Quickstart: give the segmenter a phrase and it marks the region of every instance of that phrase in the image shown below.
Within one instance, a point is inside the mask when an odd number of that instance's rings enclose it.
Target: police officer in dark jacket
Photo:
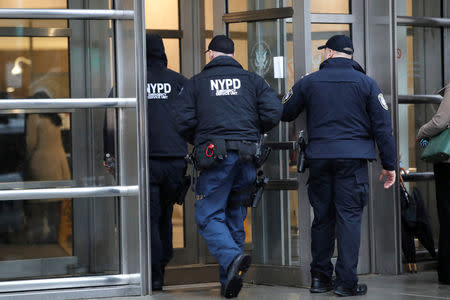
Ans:
[[[380,178],[387,177],[383,187],[389,188],[395,181],[396,156],[389,111],[383,96],[375,81],[367,76],[359,64],[352,60],[353,48],[352,41],[347,36],[338,35],[330,38],[320,49],[325,49],[326,60],[320,65],[320,70],[299,80],[284,98],[283,121],[292,121],[305,109],[307,113],[307,127],[309,142],[306,149],[306,155],[309,166],[309,180],[308,193],[310,202],[314,210],[314,219],[311,231],[312,244],[311,248],[313,260],[311,264],[312,284],[310,291],[314,293],[326,292],[333,289],[336,295],[343,296],[364,295],[367,291],[367,285],[358,283],[357,270],[360,236],[361,217],[368,200],[368,171],[367,161],[376,159],[375,141],[378,146],[383,168]],[[332,282],[333,267],[331,260],[334,251],[335,233],[335,225],[337,229],[338,257],[336,264],[336,281]]]
[[[178,131],[185,139],[195,146],[195,159],[197,166],[201,170],[196,187],[195,219],[200,233],[205,240],[210,251],[217,260],[220,266],[221,295],[228,298],[236,297],[242,286],[242,274],[248,270],[252,258],[243,252],[245,240],[244,221],[248,210],[242,204],[249,194],[238,192],[249,188],[255,182],[256,170],[253,160],[260,134],[269,130],[278,124],[282,113],[282,105],[264,79],[253,73],[243,70],[242,66],[234,59],[234,42],[223,34],[214,37],[208,47],[210,62],[204,67],[203,71],[186,82],[176,102],[175,111]]]
[[[164,270],[173,255],[172,234],[172,219],[173,205],[177,201],[186,170],[186,163],[184,158],[187,153],[187,144],[177,132],[174,121],[171,117],[171,110],[169,105],[178,94],[187,78],[167,68],[167,59],[161,36],[154,34],[147,34],[146,40],[147,54],[147,87],[149,148],[150,184],[151,249],[152,261],[152,290],[161,290],[163,285]]]

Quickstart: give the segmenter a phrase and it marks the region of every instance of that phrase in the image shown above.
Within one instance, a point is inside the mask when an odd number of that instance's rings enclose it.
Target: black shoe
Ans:
[[[356,288],[352,289],[342,288],[344,287],[339,286],[335,288],[334,293],[339,296],[343,297],[352,296],[358,296],[365,295],[367,292],[367,285],[365,284],[358,284]]]
[[[224,286],[222,286],[221,293],[225,298],[232,298],[237,297],[242,287],[243,282],[242,278],[245,272],[247,272],[251,264],[251,258],[248,254],[241,253],[235,258],[231,264],[228,269],[227,276],[227,280]]]
[[[312,293],[324,293],[330,291],[334,289],[334,284],[333,280],[324,280],[320,278],[316,277],[313,277],[312,280],[310,291]]]
[[[161,281],[157,280],[153,281],[152,282],[152,291],[162,291],[162,289],[163,285]]]

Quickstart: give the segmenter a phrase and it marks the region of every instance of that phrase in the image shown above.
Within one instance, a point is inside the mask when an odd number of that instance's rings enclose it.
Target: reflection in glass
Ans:
[[[442,69],[443,62],[442,43],[442,30],[437,28],[397,26],[397,42],[398,48],[397,52],[398,72],[398,91],[400,95],[409,95],[434,94],[444,85]],[[438,104],[400,104],[399,109],[399,153],[401,166],[412,172],[433,172],[433,165],[425,162],[420,159],[423,150],[415,142],[417,132],[421,126],[430,120],[438,108]],[[407,183],[408,189],[412,192],[413,187],[417,187],[422,193],[426,207],[432,219],[436,244],[438,239],[437,213],[435,202],[435,191],[434,182],[421,182]],[[419,5],[419,1],[413,1],[413,5]],[[430,1],[431,6],[434,1]]]
[[[314,72],[318,70],[320,65],[324,59],[324,50],[318,50],[317,47],[324,45],[329,38],[334,35],[342,34],[346,35],[350,37],[350,24],[311,24],[311,30],[312,64],[312,71]]]
[[[349,14],[350,12],[350,1],[348,0],[335,0],[331,1],[327,0],[312,0],[311,2],[310,0],[311,13],[332,14]]]

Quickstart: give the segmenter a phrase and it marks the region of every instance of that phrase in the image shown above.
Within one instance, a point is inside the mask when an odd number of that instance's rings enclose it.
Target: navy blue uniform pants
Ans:
[[[450,163],[438,163],[434,165],[437,207],[440,229],[438,247],[438,279],[443,283],[450,284]]]
[[[195,204],[195,217],[199,232],[206,242],[208,248],[211,253],[219,263],[219,269],[220,281],[222,285],[226,283],[227,271],[229,266],[237,255],[243,252],[245,241],[244,221],[247,214],[247,208],[240,205],[248,196],[248,194],[239,192],[253,184],[256,177],[256,171],[254,163],[240,160],[237,152],[228,152],[227,157],[217,166],[211,169],[201,172],[197,182],[196,193],[197,200]]]
[[[309,160],[309,179],[308,191],[309,199],[314,211],[314,218],[311,231],[312,242],[311,246],[312,256],[311,270],[312,276],[324,279],[331,279],[333,272],[333,267],[331,260],[335,247],[335,234],[337,233],[338,256],[335,268],[337,285],[347,288],[354,288],[357,284],[357,268],[360,243],[361,221],[363,210],[368,200],[368,172],[366,160],[350,159],[319,159],[317,160]]]
[[[163,281],[164,269],[173,256],[173,245],[172,241],[173,237],[172,230],[173,197],[177,192],[180,187],[186,171],[186,163],[184,158],[150,158],[149,164],[150,168],[150,204],[151,238],[152,279],[152,281]]]

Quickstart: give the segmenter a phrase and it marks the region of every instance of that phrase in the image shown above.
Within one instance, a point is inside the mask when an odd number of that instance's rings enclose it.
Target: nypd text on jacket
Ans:
[[[206,65],[202,72],[187,81],[175,102],[173,107],[176,115],[177,128],[180,134],[190,143],[197,145],[212,139],[239,140],[257,141],[261,132],[266,132],[278,124],[282,111],[282,104],[268,84],[259,75],[243,70],[241,65],[230,56],[219,56]]]

